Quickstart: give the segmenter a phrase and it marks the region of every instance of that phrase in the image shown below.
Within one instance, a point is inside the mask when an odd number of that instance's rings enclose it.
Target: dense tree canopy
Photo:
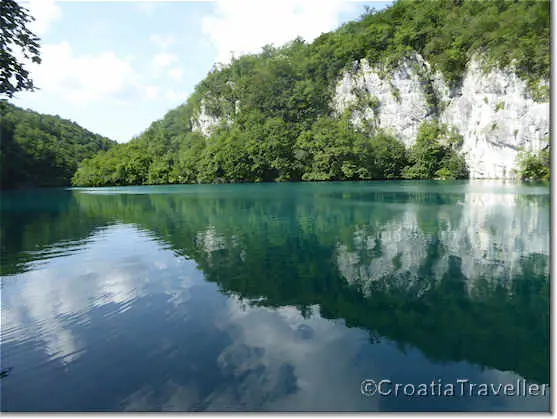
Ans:
[[[82,154],[73,161],[86,157],[73,177],[74,185],[109,185],[220,182],[350,180],[412,178],[449,179],[467,177],[467,172],[456,133],[434,121],[440,105],[432,93],[433,120],[425,121],[416,144],[410,150],[398,140],[372,123],[356,123],[354,115],[362,109],[376,109],[380,104],[372,97],[363,97],[341,116],[331,106],[335,85],[342,71],[354,68],[362,58],[387,72],[405,58],[418,52],[454,86],[458,87],[468,62],[473,55],[481,55],[486,68],[511,66],[526,83],[535,100],[547,100],[548,92],[541,80],[549,80],[550,44],[549,1],[406,0],[378,12],[369,9],[356,20],[341,26],[338,30],[323,34],[310,44],[298,38],[280,47],[268,45],[258,54],[241,56],[226,66],[216,66],[198,85],[186,103],[171,111],[161,120],[155,122],[140,136],[107,151],[104,146],[96,156]],[[196,122],[201,112],[221,122],[206,135],[202,135]],[[71,170],[57,177],[66,179]],[[54,159],[68,159],[57,155]]]
[[[0,93],[12,97],[15,92],[23,90],[34,90],[33,82],[21,59],[17,57],[14,51],[14,46],[23,57],[35,63],[40,63],[39,46],[39,38],[28,29],[28,25],[34,18],[28,14],[28,10],[21,6],[14,0],[1,0],[0,6]]]
[[[521,180],[526,181],[550,182],[551,160],[550,150],[549,145],[536,153],[522,151],[519,155],[519,165],[518,169]]]
[[[71,179],[77,168],[80,161],[94,155],[100,150],[105,150],[113,146],[114,142],[97,134],[91,132],[68,120],[55,116],[46,115],[19,108],[4,101],[0,101],[0,137],[1,141],[0,156],[0,184],[2,188],[8,188],[24,186],[61,186],[70,185]]]

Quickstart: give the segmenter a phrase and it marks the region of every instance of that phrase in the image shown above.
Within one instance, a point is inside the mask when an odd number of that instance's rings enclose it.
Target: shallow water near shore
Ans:
[[[10,371],[0,380],[2,411],[487,411],[549,411],[549,334],[550,188],[495,181],[415,182],[390,182],[197,185],[32,190],[2,192],[2,319],[1,367]]]

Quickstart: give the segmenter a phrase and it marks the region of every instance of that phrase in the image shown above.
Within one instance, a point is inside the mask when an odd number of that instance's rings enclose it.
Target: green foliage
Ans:
[[[533,99],[538,102],[548,102],[550,98],[549,84],[544,83],[542,80],[528,80],[527,86],[531,94]]]
[[[518,158],[519,176],[522,181],[531,181],[550,182],[550,170],[551,172],[550,163],[551,159],[549,146],[535,153],[529,152],[520,152]]]
[[[369,137],[352,127],[351,123],[346,119],[335,120],[327,116],[317,121],[310,131],[302,133],[296,143],[296,155],[299,156],[304,169],[302,180],[320,181],[325,180],[352,180],[393,179],[400,178],[402,170],[407,162],[404,144],[398,140],[381,132],[377,133],[374,137]]]
[[[296,149],[305,153],[305,169],[301,179],[313,181],[320,180],[353,180],[356,175],[355,170],[357,166],[354,164],[356,159],[355,146],[358,141],[358,133],[354,131],[346,120],[338,121],[328,117],[324,117],[315,122],[311,130],[303,133],[297,140]]]
[[[401,102],[400,91],[401,90],[397,87],[393,85],[391,87],[391,92],[396,102],[399,103]]]
[[[403,171],[403,176],[408,179],[436,179],[449,180],[467,178],[468,172],[464,158],[458,152],[462,142],[462,137],[455,132],[449,131],[447,127],[434,121],[435,122],[424,122],[420,127],[415,144],[411,147],[409,155],[410,166]]]
[[[419,53],[454,86],[458,86],[468,62],[476,55],[482,58],[485,69],[513,65],[514,71],[526,81],[533,97],[543,100],[549,75],[549,1],[406,0],[397,2],[379,13],[369,9],[357,20],[343,25],[335,31],[323,34],[309,44],[298,38],[281,47],[265,46],[260,54],[246,55],[233,60],[227,66],[215,66],[197,87],[188,102],[172,111],[128,144],[83,163],[73,180],[75,185],[110,184],[297,181],[302,180],[350,180],[395,178],[403,176],[411,178],[466,178],[466,169],[455,145],[447,145],[441,140],[451,134],[442,132],[440,126],[423,135],[411,152],[394,139],[376,131],[376,120],[365,120],[363,124],[350,123],[379,108],[380,102],[372,94],[355,89],[356,100],[346,115],[336,115],[331,106],[335,87],[343,71],[356,71],[365,58],[388,79],[391,71],[403,59]],[[434,92],[430,71],[417,67],[431,113],[437,116],[444,105]],[[194,132],[194,122],[203,112],[222,122],[206,138]],[[400,100],[400,91],[393,89],[394,100]]]
[[[27,90],[34,91],[34,85],[23,62],[22,57],[29,59],[34,63],[41,63],[39,51],[39,38],[28,29],[29,24],[35,19],[29,14],[27,9],[21,6],[14,0],[3,0],[0,3],[0,14],[1,18],[0,33],[0,94],[6,94],[10,99],[17,91]],[[16,54],[13,50],[14,46],[17,50]]]
[[[0,101],[0,136],[2,143],[0,158],[1,170],[0,184],[2,188],[11,188],[23,186],[69,186],[72,177],[80,162],[95,155],[100,150],[108,150],[115,142],[84,129],[72,122],[55,116],[41,114],[19,108],[4,101]],[[110,173],[114,170],[115,166],[111,166]]]
[[[380,104],[379,99],[375,96],[370,96],[368,100],[368,107],[372,109],[376,112],[378,111]]]

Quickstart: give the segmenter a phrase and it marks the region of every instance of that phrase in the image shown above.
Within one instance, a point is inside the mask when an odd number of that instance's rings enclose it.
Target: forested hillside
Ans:
[[[335,85],[343,71],[352,69],[362,58],[385,70],[385,76],[403,60],[418,53],[453,87],[458,88],[469,60],[475,55],[483,57],[485,69],[512,66],[516,74],[527,83],[531,96],[540,101],[548,101],[548,91],[539,81],[548,79],[550,70],[550,47],[549,1],[530,1],[417,0],[400,1],[379,13],[369,9],[357,20],[344,25],[334,32],[323,34],[310,44],[298,38],[281,47],[266,46],[260,54],[240,57],[227,66],[216,66],[196,88],[185,104],[168,113],[163,119],[152,124],[141,136],[84,161],[72,180],[75,185],[107,185],[261,181],[334,180],[463,178],[467,176],[467,168],[459,148],[462,141],[460,133],[434,119],[423,122],[414,144],[409,148],[391,134],[372,124],[355,124],[351,108],[340,114],[331,106]],[[365,96],[353,107],[378,107],[371,96]],[[436,109],[444,106],[431,97],[431,106]]]
[[[2,188],[24,187],[31,186],[70,186],[72,177],[83,159],[92,157],[100,150],[108,150],[115,142],[85,129],[75,123],[57,116],[46,115],[23,109],[0,100],[0,164],[1,170],[0,184]]]

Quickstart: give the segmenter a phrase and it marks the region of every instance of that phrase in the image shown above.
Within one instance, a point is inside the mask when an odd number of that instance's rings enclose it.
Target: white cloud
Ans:
[[[148,16],[152,15],[155,11],[157,7],[158,6],[156,1],[150,1],[152,2],[146,1],[141,1],[136,4],[137,9],[144,14]]]
[[[159,94],[159,90],[157,87],[153,86],[146,86],[145,89],[145,96],[149,99],[153,99],[157,98]]]
[[[38,93],[62,98],[77,104],[86,104],[90,102],[111,100],[119,102],[126,102],[137,96],[141,90],[138,75],[128,62],[119,58],[114,52],[108,51],[98,54],[76,56],[67,42],[43,45],[41,50],[42,64],[30,66],[35,85],[41,89]]]
[[[60,19],[62,16],[61,8],[56,4],[54,0],[31,0],[28,2],[22,2],[22,5],[29,10],[29,14],[36,19],[29,26],[30,30],[36,35],[41,36],[46,33],[53,22]]]
[[[248,53],[259,52],[261,47],[267,44],[281,45],[300,36],[309,42],[318,37],[321,33],[333,30],[340,22],[340,12],[360,6],[356,4],[351,4],[341,0],[329,0],[325,2],[318,0],[285,0],[270,2],[263,2],[255,0],[218,0],[215,13],[204,18],[202,22],[203,33],[208,36],[217,48],[216,62],[229,63],[232,51],[236,57]]]
[[[172,68],[168,73],[170,77],[174,79],[176,81],[181,81],[183,76],[183,71],[181,68],[177,67],[176,68]]]
[[[162,69],[167,67],[178,61],[178,57],[176,55],[164,52],[163,52],[156,54],[153,58],[152,63],[154,67],[158,69]]]
[[[148,39],[152,43],[162,50],[166,50],[168,48],[176,42],[175,39],[172,35],[155,34],[151,34]]]

